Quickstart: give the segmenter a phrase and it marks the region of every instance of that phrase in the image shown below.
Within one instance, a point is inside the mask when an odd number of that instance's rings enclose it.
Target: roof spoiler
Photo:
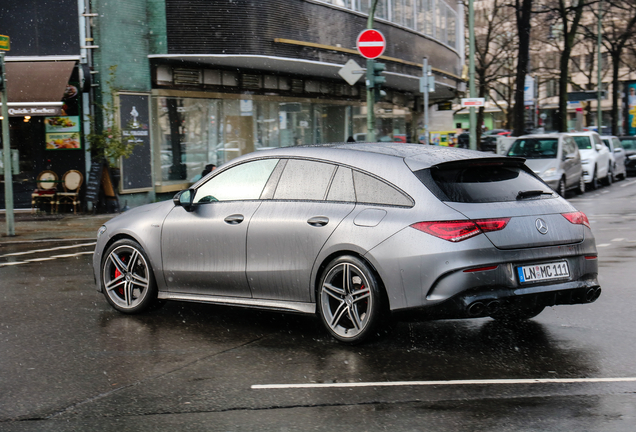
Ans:
[[[524,165],[526,159],[521,157],[486,157],[484,158],[466,159],[443,162],[432,166],[431,169],[449,170],[454,169],[458,169],[470,167],[489,166],[505,166],[520,167]]]

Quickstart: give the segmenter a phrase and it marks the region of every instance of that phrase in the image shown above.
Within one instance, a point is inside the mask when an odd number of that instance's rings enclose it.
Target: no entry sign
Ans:
[[[361,32],[358,37],[356,43],[358,50],[363,57],[370,59],[376,58],[382,55],[386,47],[386,40],[383,34],[376,30],[368,29]]]

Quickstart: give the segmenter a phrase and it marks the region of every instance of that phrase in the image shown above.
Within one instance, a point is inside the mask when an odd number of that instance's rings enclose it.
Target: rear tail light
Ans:
[[[485,232],[497,231],[504,228],[511,218],[498,218],[494,219],[467,220],[449,221],[432,221],[415,223],[411,225],[414,228],[426,233],[445,240],[453,242],[459,242],[470,238]]]
[[[583,225],[591,229],[589,221],[587,217],[583,212],[577,211],[578,212],[567,213],[563,213],[562,216],[566,218],[570,223]]]

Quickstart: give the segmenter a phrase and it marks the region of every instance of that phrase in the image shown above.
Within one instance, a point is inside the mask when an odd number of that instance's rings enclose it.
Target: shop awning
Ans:
[[[6,68],[8,99],[8,103],[41,102],[60,102],[64,94],[65,89],[73,69],[75,65],[74,61],[35,61],[31,62],[6,62]]]

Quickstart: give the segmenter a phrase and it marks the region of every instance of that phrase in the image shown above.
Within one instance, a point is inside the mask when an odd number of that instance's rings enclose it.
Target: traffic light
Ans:
[[[381,84],[386,83],[386,78],[381,75],[386,69],[386,65],[383,63],[377,63],[372,60],[367,60],[367,87],[371,89],[379,88]]]
[[[0,72],[0,92],[4,90],[4,82],[2,74]]]

